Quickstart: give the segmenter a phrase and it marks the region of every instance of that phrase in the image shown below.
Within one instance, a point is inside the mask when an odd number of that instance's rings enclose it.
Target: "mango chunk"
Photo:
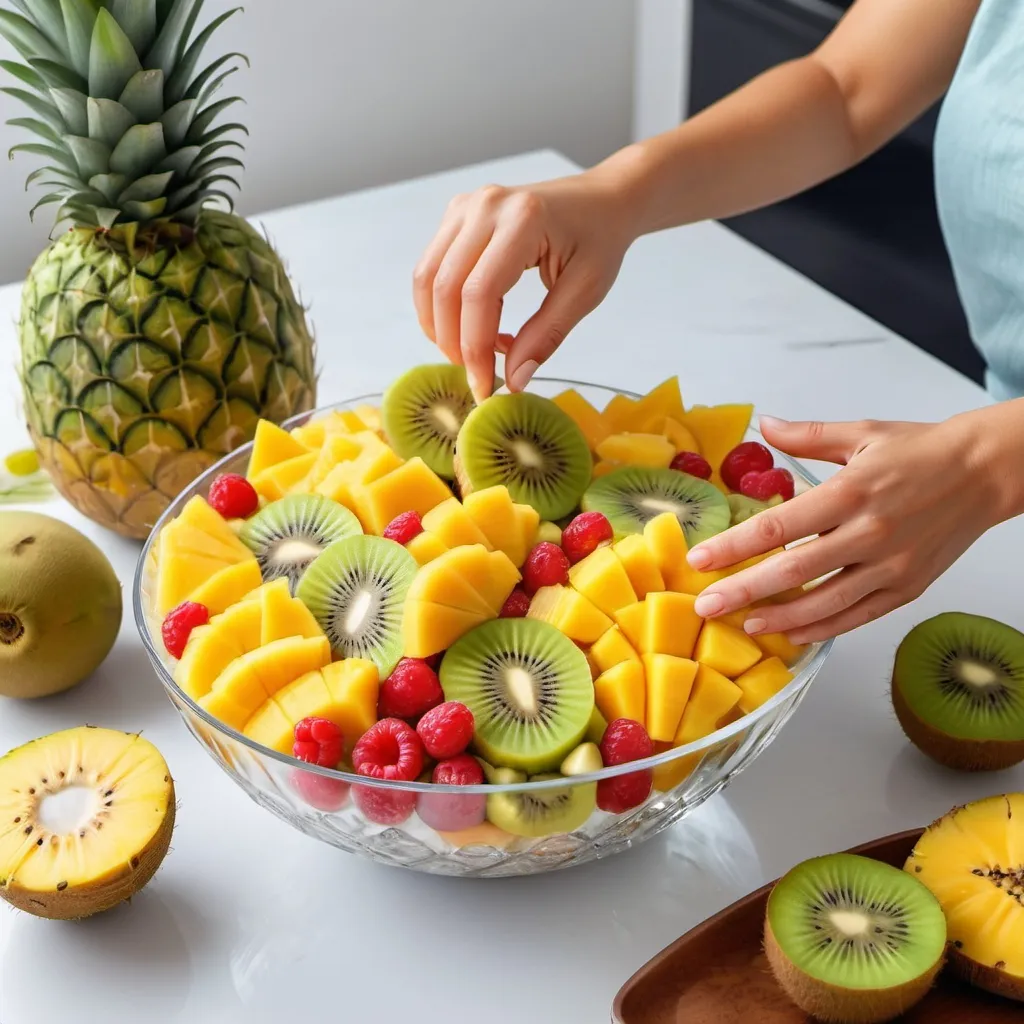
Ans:
[[[624,717],[644,724],[646,705],[646,689],[643,665],[637,660],[629,660],[615,665],[600,675],[594,682],[596,707],[608,723]]]
[[[651,740],[665,742],[673,740],[692,690],[698,667],[695,661],[664,654],[644,654],[643,661],[646,683],[646,728]]]
[[[657,653],[667,654],[682,658],[692,658],[703,620],[694,611],[695,599],[690,595],[666,591],[649,594],[644,603],[646,607],[643,637],[640,649],[642,654]]]
[[[259,564],[253,556],[246,560],[225,567],[210,577],[194,591],[190,593],[187,599],[204,605],[209,610],[211,617],[221,613],[234,604],[240,601],[249,593],[261,586],[262,580]]]
[[[748,404],[728,404],[711,407],[693,407],[681,417],[675,417],[697,438],[701,453],[712,467],[712,482],[725,490],[720,474],[721,464],[728,452],[744,439],[753,413],[753,406]]]
[[[414,511],[422,516],[440,504],[452,498],[452,491],[419,457],[415,457],[370,483],[353,488],[357,516],[366,532],[381,535],[390,522],[403,512]]]
[[[257,424],[247,471],[247,476],[250,480],[271,466],[310,453],[310,449],[280,427],[268,420],[260,419]]]
[[[268,501],[275,501],[290,493],[305,481],[318,459],[317,453],[309,452],[273,465],[249,477],[251,483],[257,493]]]
[[[606,546],[598,548],[571,568],[569,574],[571,586],[586,597],[603,612],[610,616],[620,609],[636,602],[637,598],[623,564],[611,548]]]
[[[667,438],[660,434],[638,433],[624,432],[610,435],[598,445],[597,453],[601,461],[624,465],[635,465],[652,467],[667,468],[675,455],[675,450]]]
[[[425,601],[418,601],[406,599],[403,619],[403,652],[406,657],[425,658],[445,650],[468,631],[493,617],[484,612],[473,612]]]
[[[539,589],[531,601],[527,617],[549,622],[572,639],[583,643],[593,643],[613,624],[610,618],[579,592],[567,587],[558,585]]]
[[[589,656],[601,673],[622,662],[631,660],[640,661],[640,656],[626,638],[620,627],[615,625],[608,630],[594,643],[589,652]]]
[[[738,707],[745,713],[749,713],[762,705],[792,681],[794,675],[778,657],[768,657],[738,677],[735,682],[742,696],[738,697]]]
[[[710,667],[730,679],[734,679],[761,660],[762,652],[758,645],[741,630],[733,626],[714,619],[709,619],[704,623],[697,641],[694,656],[697,661]]]
[[[406,548],[421,567],[425,565],[445,552],[450,549],[436,535],[423,531],[406,544]]]
[[[624,537],[613,545],[613,551],[622,563],[637,598],[641,601],[648,593],[665,590],[665,584],[657,560],[645,538],[637,534],[631,534]]]
[[[423,516],[424,529],[434,534],[449,548],[467,545],[479,544],[488,550],[493,549],[490,541],[457,498],[453,497],[436,506]]]
[[[463,500],[464,509],[487,538],[490,547],[504,552],[511,562],[518,567],[524,563],[527,552],[525,535],[513,501],[506,486],[498,485],[470,493]]]
[[[682,716],[673,743],[677,746],[685,745],[706,737],[718,729],[720,721],[740,702],[742,691],[738,685],[706,665],[698,665],[690,697]]]
[[[584,435],[592,452],[596,451],[597,447],[611,431],[602,414],[575,389],[567,389],[552,400],[577,424]]]

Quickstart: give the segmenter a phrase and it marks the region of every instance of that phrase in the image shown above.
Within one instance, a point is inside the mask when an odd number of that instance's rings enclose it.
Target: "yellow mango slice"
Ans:
[[[281,577],[262,586],[260,595],[262,616],[261,627],[261,644],[266,645],[276,640],[289,637],[315,638],[324,636],[322,629],[310,611],[302,601],[290,595],[288,579]]]
[[[640,661],[640,656],[627,639],[619,626],[615,625],[608,630],[594,643],[589,652],[589,656],[601,673],[622,662],[630,660]]]
[[[340,464],[352,461],[360,455],[362,448],[347,435],[338,434],[325,437],[316,459],[304,482],[304,490],[311,494],[326,478],[333,469]]]
[[[677,452],[687,451],[701,454],[699,442],[692,432],[676,419],[669,417],[665,421],[661,431]]]
[[[707,572],[701,572],[691,568],[685,559],[673,576],[673,589],[696,596],[709,586],[754,565],[784,550],[780,547],[763,554],[752,557],[734,565],[718,570]]]
[[[597,461],[593,467],[591,475],[592,480],[596,480],[618,469],[622,468],[619,464],[605,461]]]
[[[721,463],[728,452],[743,440],[748,429],[753,411],[753,406],[748,404],[730,404],[711,407],[693,407],[681,417],[675,417],[697,437],[701,453],[712,467],[712,482],[725,490],[720,474]]]
[[[517,503],[514,507],[522,535],[524,550],[527,556],[538,541],[538,534],[540,526],[540,517],[538,511],[528,504]],[[518,563],[517,567],[521,567],[522,563]]]
[[[688,547],[683,529],[676,516],[670,512],[653,517],[644,527],[643,536],[656,560],[666,588],[673,590],[681,589],[678,584],[682,575],[688,568],[686,561]]]
[[[539,589],[532,599],[527,617],[549,622],[571,639],[584,643],[593,643],[613,625],[612,620],[582,594],[568,587],[557,585]]]
[[[482,545],[490,551],[492,546],[486,535],[474,521],[457,498],[452,497],[436,506],[423,516],[424,529],[434,534],[450,549],[462,545]]]
[[[202,604],[209,610],[211,617],[222,613],[261,585],[262,579],[258,563],[254,556],[249,559],[224,567],[189,594],[187,599]]]
[[[790,642],[787,636],[782,633],[756,635],[752,638],[763,653],[770,657],[776,657],[787,666],[791,666],[795,664],[807,649],[807,645],[796,645]]]
[[[665,420],[670,417],[678,421],[684,414],[684,407],[679,386],[678,377],[674,376],[667,379],[650,391],[636,403],[635,416],[638,425],[636,429],[643,429],[645,424],[656,425],[656,429],[661,430]]]
[[[246,723],[242,731],[244,735],[267,748],[286,754],[292,754],[294,742],[294,723],[275,700],[267,700],[260,708]]]
[[[377,721],[377,708],[379,688],[379,678],[376,666],[366,659],[351,658],[337,662],[333,662],[322,669],[322,675],[333,702],[332,709],[328,717],[341,728],[348,753],[355,744]]]
[[[325,422],[322,418],[292,429],[289,433],[299,443],[310,449],[319,449],[325,442],[327,434]]]
[[[451,549],[443,553],[418,571],[408,592],[408,600],[443,605],[492,618],[498,615],[502,604],[496,606],[475,588],[470,580],[475,579],[487,588],[488,598],[496,598],[488,574],[491,565],[489,552],[479,544]]]
[[[571,567],[569,574],[571,586],[586,597],[605,614],[611,616],[620,609],[636,602],[637,598],[623,564],[611,547],[600,547]]]
[[[641,654],[660,653],[691,659],[703,621],[694,611],[695,598],[691,595],[667,591],[651,593],[645,600],[646,607],[643,636],[640,648]]]
[[[216,678],[236,659],[260,646],[262,611],[258,601],[244,601],[230,607],[223,613],[212,618],[208,624],[193,630],[180,660],[174,671],[174,680],[185,693],[197,700],[209,692]]]
[[[730,679],[734,679],[761,660],[762,654],[760,647],[741,630],[733,626],[714,619],[708,619],[702,626],[693,657],[699,662],[710,667]]]
[[[250,481],[265,470],[276,464],[310,453],[310,449],[303,445],[293,436],[275,424],[262,418],[257,424],[247,472],[247,476]]]
[[[675,455],[675,450],[667,438],[660,434],[623,432],[609,435],[598,446],[597,453],[601,461],[624,465],[636,465],[663,468],[667,468]]]
[[[740,702],[742,691],[738,685],[704,664],[698,666],[691,693],[673,741],[674,745],[679,746],[694,742],[711,734],[719,728],[719,722]]]
[[[472,612],[430,602],[416,601],[406,599],[403,618],[403,633],[404,653],[406,657],[425,658],[445,650],[471,629],[492,617],[484,612]]]
[[[665,585],[658,562],[645,538],[637,534],[630,534],[615,543],[612,549],[623,565],[637,599],[642,600],[648,593],[665,590]]]
[[[644,654],[642,661],[646,682],[646,728],[651,740],[665,742],[672,741],[679,726],[684,709],[688,702],[698,669],[697,663],[691,660],[662,654]]]
[[[646,618],[646,601],[641,601],[634,604],[618,610],[614,616],[615,621],[632,647],[639,652],[643,644]]]
[[[453,498],[451,490],[419,457],[415,457],[370,483],[352,488],[356,512],[365,532],[381,535],[390,522],[402,513],[412,511],[422,516],[438,505]]]
[[[405,545],[407,549],[420,566],[424,566],[450,549],[436,535],[424,531],[416,536]]]
[[[234,729],[242,731],[254,712],[248,705],[239,701],[233,690],[225,690],[215,691],[211,690],[198,701],[199,705],[215,718]]]
[[[556,396],[553,400],[578,426],[586,439],[592,452],[596,451],[597,447],[611,431],[602,414],[575,389],[569,389]]]
[[[310,452],[270,467],[251,477],[250,481],[257,493],[268,501],[275,501],[294,491],[302,490],[298,485],[303,484],[316,463],[318,456],[316,452]]]
[[[610,433],[629,430],[634,422],[637,401],[626,396],[616,394],[608,403],[603,412],[603,419],[608,428]]]
[[[512,563],[518,567],[524,563],[527,554],[526,539],[516,511],[516,506],[505,486],[499,485],[472,492],[463,499],[463,507],[479,529],[485,534],[491,548],[504,552]]]
[[[495,617],[514,587],[521,577],[519,571],[502,551],[488,552],[479,545],[465,545],[451,550],[440,557],[448,571],[460,575],[483,599],[487,608],[491,610],[491,617]]]
[[[638,660],[628,660],[613,666],[601,674],[594,682],[596,706],[606,721],[610,722],[623,718],[631,719],[643,724],[645,720],[646,702],[646,690],[643,664]]]
[[[235,553],[235,561],[244,560],[249,551],[236,535],[227,521],[200,496],[195,496],[187,502],[176,520],[170,526],[177,524],[187,524],[196,528]]]
[[[364,404],[356,407],[354,412],[363,423],[367,429],[379,433],[382,428],[381,416],[378,408]]]
[[[794,676],[791,670],[777,657],[768,657],[738,677],[735,682],[741,694],[738,700],[738,706],[745,714],[751,712],[763,704],[791,682]]]
[[[161,533],[156,591],[157,609],[160,616],[164,616],[226,566],[224,560],[188,554],[178,556],[173,549],[173,538],[166,538]]]
[[[246,555],[239,551],[237,538],[232,534],[233,544],[229,545],[186,522],[175,520],[164,527],[160,535],[160,549],[159,558],[161,562],[166,554],[179,557],[197,555],[204,558],[217,559],[227,564],[234,564],[246,560]]]

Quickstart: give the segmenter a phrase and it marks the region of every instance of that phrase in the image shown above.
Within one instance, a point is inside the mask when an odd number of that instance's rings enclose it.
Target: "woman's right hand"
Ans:
[[[436,236],[426,250],[414,274],[414,298],[421,328],[451,362],[465,365],[470,386],[478,401],[490,395],[493,387],[496,351],[505,353],[505,383],[512,392],[523,389],[539,366],[553,354],[572,328],[602,301],[615,279],[628,246],[633,240],[623,191],[608,177],[590,170],[574,176],[522,187],[489,186],[452,200]],[[548,293],[539,310],[513,335],[499,332],[503,297],[528,269],[537,268]]]

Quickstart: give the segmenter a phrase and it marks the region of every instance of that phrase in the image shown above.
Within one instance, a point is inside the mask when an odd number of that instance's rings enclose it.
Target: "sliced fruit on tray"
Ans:
[[[16,748],[0,759],[0,896],[19,910],[48,919],[79,919],[104,911],[130,898],[148,883],[168,852],[175,819],[174,786],[166,762],[154,746],[138,735],[84,726],[52,734]]]
[[[570,833],[584,824],[596,808],[596,783],[577,783],[544,790],[496,793],[487,797],[487,817],[495,826],[514,835],[526,837],[539,837],[560,833]],[[530,782],[544,781],[562,778],[560,774],[539,774],[531,777]]]
[[[293,594],[305,570],[332,542],[362,533],[360,524],[352,512],[342,505],[322,496],[294,494],[271,503],[245,522],[241,532],[241,539],[258,561],[263,579],[267,581],[282,577],[287,579]]]
[[[473,748],[491,763],[532,772],[553,771],[585,735],[594,705],[594,689],[585,655],[566,636],[548,624],[527,619],[495,619],[471,630],[448,650],[441,664],[440,678],[446,701],[459,701],[472,711],[476,725]]]
[[[640,656],[618,625],[614,625],[598,638],[588,652],[590,657],[598,668],[602,672],[624,661],[633,661],[640,662]]]
[[[592,461],[587,441],[574,421],[550,400],[529,392],[491,397],[470,412],[460,431],[456,447],[455,470],[463,495],[497,485],[505,485],[515,502],[532,506],[542,519],[555,520],[573,511],[590,480]]]
[[[368,536],[354,536],[333,542],[319,555],[302,576],[296,594],[312,612],[326,635],[335,654],[340,658],[363,658],[375,664],[381,677],[386,679],[402,654],[402,627],[403,605],[418,568],[416,562],[404,547],[387,539]]]
[[[920,623],[909,632],[897,649],[892,676],[892,698],[898,719],[911,741],[938,762],[962,770],[999,770],[1024,761],[1024,633],[985,616],[948,611]]]
[[[613,550],[623,565],[637,599],[641,600],[649,593],[666,589],[665,581],[659,566],[659,560],[643,535],[632,534],[624,537],[613,545]]]
[[[644,721],[648,734],[653,741],[669,742],[674,739],[692,690],[699,667],[696,662],[686,658],[663,654],[644,654],[642,661],[646,690],[646,713]]]
[[[384,394],[381,410],[381,420],[385,434],[397,454],[408,459],[419,456],[428,467],[438,474],[449,479],[454,479],[453,462],[456,442],[461,426],[475,405],[463,367],[450,364],[417,366],[397,378]]]
[[[1024,1001],[1024,794],[1016,793],[991,797],[954,809],[927,828],[906,862],[905,870],[934,893],[948,921],[949,963],[953,972],[972,985],[1011,999]]]
[[[765,950],[774,976],[793,1001],[805,1012],[819,1019],[869,1024],[892,1020],[924,998],[943,966],[947,934],[946,921],[938,901],[920,881],[895,867],[854,854],[836,854],[809,860],[793,869],[777,883],[768,900],[765,929]]]
[[[610,521],[617,537],[642,532],[647,523],[662,513],[670,512],[677,518],[684,531],[687,543],[691,547],[729,528],[730,511],[727,499],[716,487],[695,477],[674,470],[640,467],[625,467],[609,473],[591,485],[582,497],[581,505],[584,510],[602,512]]]

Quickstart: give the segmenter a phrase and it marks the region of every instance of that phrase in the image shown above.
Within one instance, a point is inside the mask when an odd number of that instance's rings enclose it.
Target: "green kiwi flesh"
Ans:
[[[374,663],[382,680],[390,674],[402,655],[402,621],[405,598],[418,568],[416,561],[403,546],[383,538],[359,535],[334,542],[319,555],[302,576],[296,594],[307,606],[322,628],[337,658],[364,658]]]
[[[947,933],[945,916],[935,896],[914,876],[882,862],[851,854],[837,854],[811,859],[797,866],[777,883],[768,900],[765,930],[765,948],[772,971],[784,990],[804,1012],[821,1020],[859,1024],[890,1021],[920,1001],[927,993],[944,962]]]
[[[472,711],[475,721],[474,750],[490,764],[532,773],[554,770],[583,737],[589,725],[594,704],[594,690],[586,655],[553,625],[525,618],[496,618],[469,631],[447,650],[438,673],[446,701],[460,701]]]
[[[244,523],[239,538],[254,554],[258,561],[264,583],[279,577],[287,577],[293,595],[304,571],[326,547],[335,541],[362,533],[361,525],[353,513],[343,505],[324,496],[295,494],[286,496],[267,505]]]
[[[491,823],[514,835],[533,838],[571,832],[583,825],[596,808],[596,783],[580,783],[551,789],[498,793],[488,796],[486,814]],[[542,781],[562,777],[556,774],[543,774],[531,777],[530,781]]]
[[[921,622],[908,633],[896,652],[892,677],[892,700],[898,719],[911,741],[935,760],[950,767],[966,771],[1000,770],[1024,761],[1024,633],[989,617],[959,612],[946,612]]]
[[[492,396],[470,412],[459,433],[456,448],[455,471],[463,495],[498,484],[506,486],[514,502],[533,505],[543,520],[556,520],[574,510],[590,480],[593,462],[586,439],[574,421],[550,400],[531,393]]]
[[[776,495],[767,501],[760,500],[733,493],[727,496],[731,514],[730,525],[735,526],[761,512],[783,503],[782,495]]]
[[[641,532],[648,521],[665,512],[674,512],[684,530],[687,542],[691,547],[727,529],[731,521],[731,510],[725,495],[713,485],[696,477],[675,470],[643,467],[625,467],[613,471],[595,481],[584,494],[581,503],[584,511],[602,512],[608,517],[616,537]]]
[[[382,426],[390,446],[402,458],[409,459],[418,455],[432,471],[449,479],[454,477],[453,459],[459,430],[474,405],[464,368],[451,364],[428,364],[411,369],[395,380],[384,394],[381,407]]]

